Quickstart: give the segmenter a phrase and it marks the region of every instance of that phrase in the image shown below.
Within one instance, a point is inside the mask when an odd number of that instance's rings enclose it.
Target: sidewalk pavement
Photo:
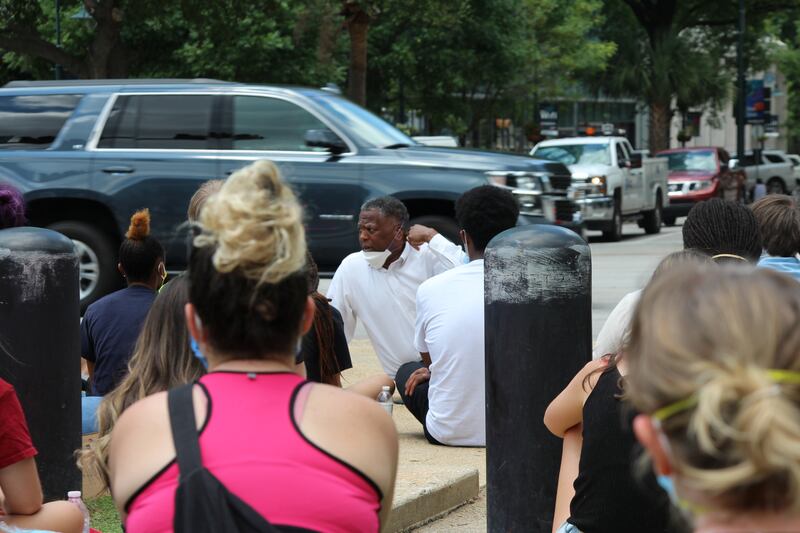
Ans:
[[[478,498],[480,489],[485,489],[486,471],[485,448],[461,448],[430,445],[424,437],[421,425],[403,405],[395,404],[393,416],[400,438],[400,458],[392,513],[387,531],[405,531],[430,521],[454,509]],[[354,368],[343,372],[343,387],[359,380],[382,371],[369,340],[355,339],[349,344]],[[485,531],[485,527],[474,531]],[[423,531],[436,531],[434,528]]]

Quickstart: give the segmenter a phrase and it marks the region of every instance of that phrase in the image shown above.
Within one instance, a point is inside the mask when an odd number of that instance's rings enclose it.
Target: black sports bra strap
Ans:
[[[193,382],[168,391],[168,408],[173,440],[176,451],[176,458],[179,468],[181,481],[194,471],[201,468],[202,464],[193,401]]]

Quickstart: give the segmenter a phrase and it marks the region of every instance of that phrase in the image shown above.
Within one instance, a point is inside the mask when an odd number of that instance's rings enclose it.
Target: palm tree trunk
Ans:
[[[670,126],[671,116],[670,101],[652,101],[650,105],[649,149],[651,154],[655,154],[656,152],[670,148]]]

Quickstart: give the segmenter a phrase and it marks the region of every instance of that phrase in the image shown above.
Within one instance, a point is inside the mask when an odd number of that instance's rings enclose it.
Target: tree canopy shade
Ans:
[[[605,5],[606,21],[601,36],[617,44],[617,51],[603,75],[597,78],[594,86],[611,94],[628,94],[642,99],[650,108],[650,152],[669,148],[670,121],[675,110],[685,111],[692,107],[708,107],[718,110],[733,93],[735,78],[735,45],[737,34],[738,0],[608,0]],[[765,24],[771,14],[800,5],[797,0],[746,0],[747,28],[746,55],[750,68],[763,68]]]

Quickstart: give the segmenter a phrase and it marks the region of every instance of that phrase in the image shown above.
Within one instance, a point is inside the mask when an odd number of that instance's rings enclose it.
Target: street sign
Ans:
[[[556,105],[552,103],[539,103],[539,123],[541,129],[549,129],[547,130],[557,129],[558,121],[558,110]]]
[[[764,81],[760,79],[756,80],[747,80],[746,108],[746,123],[753,124],[763,124],[765,119],[765,114],[769,111],[766,107]]]
[[[764,134],[773,137],[779,133],[779,128],[778,115],[770,114],[767,117],[764,127]]]
[[[613,135],[614,131],[614,125],[611,123],[603,123],[601,126],[601,131],[603,135]]]

